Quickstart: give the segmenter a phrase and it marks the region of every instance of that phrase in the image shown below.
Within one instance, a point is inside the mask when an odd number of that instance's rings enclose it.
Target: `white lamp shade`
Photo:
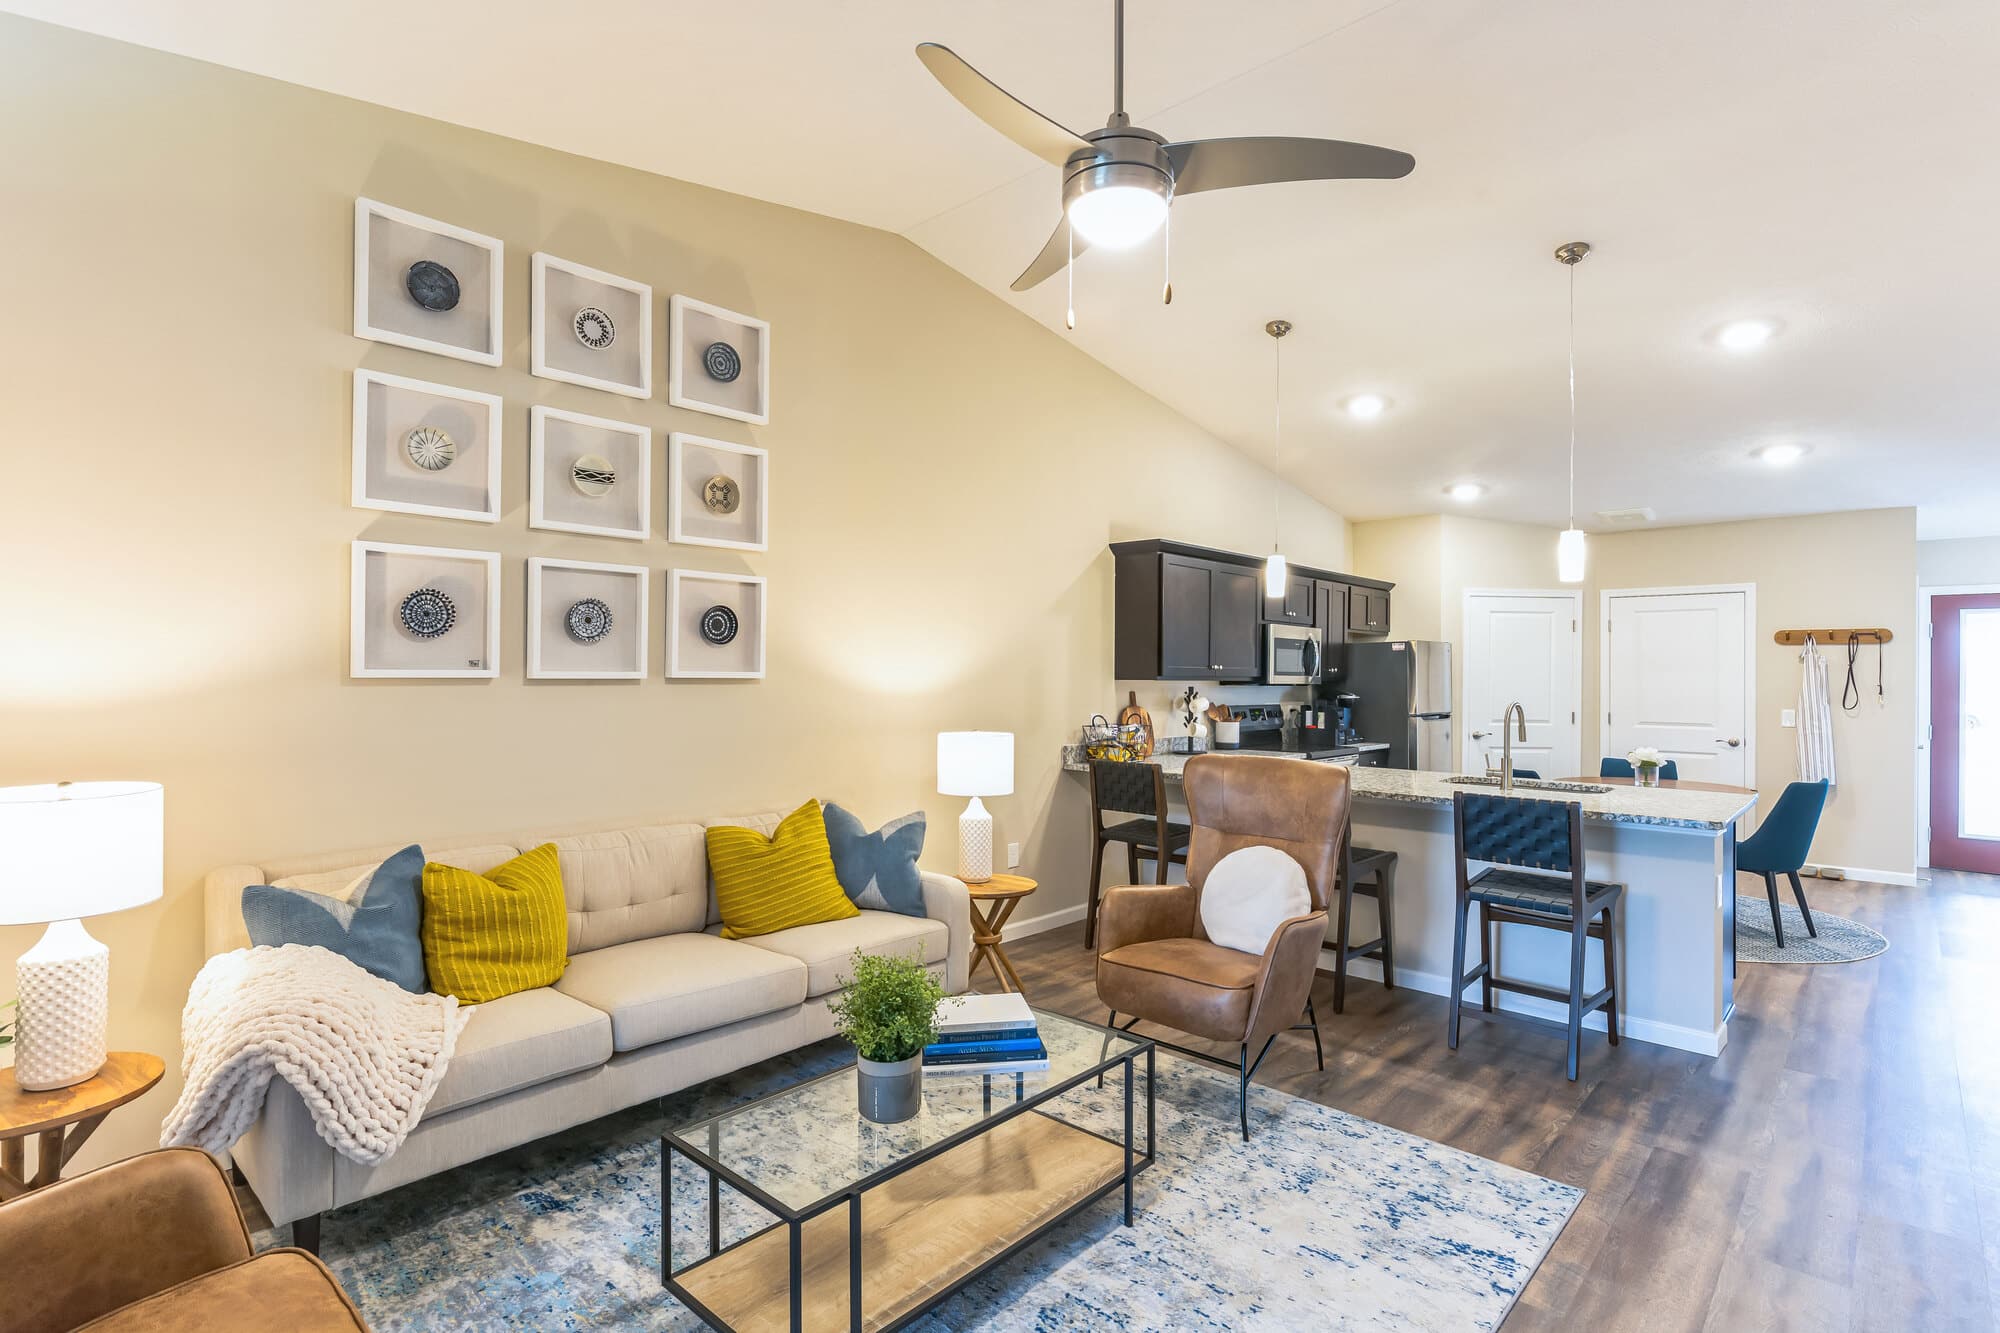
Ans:
[[[939,733],[937,750],[938,792],[947,795],[974,797],[1007,795],[1012,793],[1014,776],[1014,737],[1012,733],[973,731]]]
[[[163,889],[163,789],[159,784],[142,782],[90,782],[0,788],[0,926],[53,922],[111,913],[160,899]]]
[[[1571,528],[1563,531],[1559,536],[1557,552],[1558,574],[1559,581],[1565,583],[1580,583],[1584,581],[1586,569],[1586,539],[1583,531]]]

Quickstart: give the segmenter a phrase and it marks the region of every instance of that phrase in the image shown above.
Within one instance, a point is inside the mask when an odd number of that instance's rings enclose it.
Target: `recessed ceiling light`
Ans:
[[[1476,482],[1460,482],[1446,488],[1445,493],[1452,499],[1461,503],[1469,503],[1480,499],[1486,492],[1486,486]]]
[[[1724,349],[1736,352],[1745,352],[1758,349],[1775,336],[1779,329],[1777,321],[1759,318],[1739,320],[1725,325],[1715,333],[1715,340]]]
[[[1358,419],[1370,419],[1380,416],[1388,407],[1388,400],[1381,395],[1373,393],[1363,393],[1349,397],[1343,404],[1344,409],[1349,415]]]
[[[1808,446],[1794,442],[1779,442],[1763,446],[1753,451],[1753,456],[1764,463],[1774,466],[1785,466],[1796,462],[1808,452]]]

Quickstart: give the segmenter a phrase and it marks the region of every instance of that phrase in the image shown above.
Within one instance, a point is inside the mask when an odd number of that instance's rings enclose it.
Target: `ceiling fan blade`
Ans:
[[[944,88],[989,126],[1045,160],[1060,167],[1074,151],[1091,148],[1089,142],[1018,100],[981,74],[950,49],[934,43],[920,43],[915,53]]]
[[[1081,235],[1074,237],[1074,251],[1070,249],[1069,227],[1066,218],[1060,220],[1039,254],[1011,285],[1011,289],[1018,292],[1027,291],[1062,270],[1072,253],[1080,256],[1088,247],[1088,243]]]
[[[1170,143],[1165,150],[1174,170],[1174,195],[1284,181],[1365,178],[1393,179],[1408,175],[1416,165],[1412,155],[1396,150],[1345,141],[1292,137],[1237,137]]]

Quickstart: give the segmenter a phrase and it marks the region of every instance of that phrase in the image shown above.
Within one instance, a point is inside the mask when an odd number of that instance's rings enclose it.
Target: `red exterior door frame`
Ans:
[[[1960,713],[1962,656],[1961,613],[1968,610],[2000,610],[2000,593],[1932,596],[1931,693],[1932,721],[1929,863],[1932,867],[2000,874],[2000,839],[1960,838],[1960,755],[1962,730]],[[1987,719],[1985,725],[2000,725],[2000,719]]]

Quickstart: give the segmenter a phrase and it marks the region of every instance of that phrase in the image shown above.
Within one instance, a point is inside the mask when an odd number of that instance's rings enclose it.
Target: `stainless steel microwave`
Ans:
[[[1263,683],[1275,685],[1315,684],[1321,680],[1323,667],[1323,649],[1319,630],[1274,622],[1266,627]]]

